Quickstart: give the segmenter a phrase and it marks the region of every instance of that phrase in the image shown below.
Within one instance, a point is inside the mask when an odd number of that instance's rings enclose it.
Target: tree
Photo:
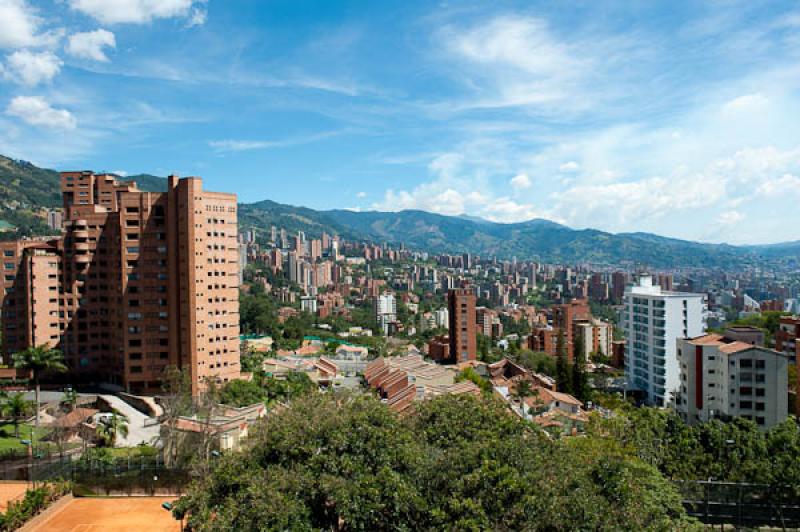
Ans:
[[[162,378],[162,390],[161,403],[163,411],[161,430],[161,438],[163,442],[165,462],[171,466],[178,462],[180,458],[180,433],[177,428],[178,417],[191,414],[193,409],[193,404],[191,392],[191,382],[188,371],[183,371],[173,366],[168,366],[164,371]]]
[[[311,394],[268,416],[252,430],[243,452],[224,454],[207,475],[199,476],[173,508],[175,516],[188,518],[188,526],[197,532],[216,530],[508,530],[692,530],[676,490],[656,469],[625,453],[611,452],[598,438],[577,444],[586,447],[588,458],[566,443],[551,440],[529,423],[510,413],[501,400],[464,395],[444,396],[416,403],[408,415],[398,416],[370,395],[343,394]]]
[[[461,382],[467,380],[472,382],[478,386],[484,394],[491,394],[493,389],[491,382],[487,379],[483,377],[472,367],[467,367],[455,376],[455,382]]]
[[[578,336],[574,344],[574,353],[573,362],[571,370],[572,391],[576,398],[585,403],[591,398],[591,390],[589,386],[588,379],[585,369],[584,349],[583,338]]]
[[[220,403],[240,407],[248,406],[257,403],[263,402],[266,396],[265,392],[261,386],[255,382],[237,379],[227,382],[220,390],[219,397]]]
[[[32,403],[24,398],[24,393],[15,393],[15,394],[8,396],[2,406],[3,415],[11,417],[15,432],[15,438],[19,438],[19,427],[20,419],[28,414],[31,409]]]
[[[96,430],[98,435],[107,447],[114,447],[119,436],[126,437],[129,432],[128,425],[129,421],[127,417],[114,409],[109,416],[105,416],[100,419]]]
[[[46,344],[35,347],[30,347],[22,351],[12,354],[15,368],[31,371],[35,385],[35,402],[36,406],[35,419],[35,425],[38,429],[40,420],[40,384],[39,380],[42,374],[49,372],[63,372],[68,369],[64,363],[63,354],[59,351],[51,348]]]
[[[563,329],[559,329],[558,332],[556,348],[556,373],[555,377],[558,391],[566,393],[571,393],[572,389],[571,375],[569,369],[569,363],[567,357],[567,351]]]
[[[62,403],[66,405],[70,412],[76,409],[78,401],[78,395],[76,391],[72,389],[69,389],[64,392]]]
[[[521,403],[523,402],[525,398],[530,396],[534,393],[531,385],[529,381],[525,380],[522,380],[517,382],[514,388],[513,396]]]
[[[536,373],[540,373],[552,377],[556,377],[556,359],[544,352],[535,352],[524,348],[516,357],[510,357],[515,362],[521,365],[527,369]]]

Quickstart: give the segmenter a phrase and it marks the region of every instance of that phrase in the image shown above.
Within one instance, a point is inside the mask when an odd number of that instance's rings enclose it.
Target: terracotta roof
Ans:
[[[49,424],[51,427],[72,428],[76,427],[99,412],[99,410],[88,408],[78,408],[61,417],[57,418]]]
[[[689,343],[693,345],[721,345],[724,337],[722,335],[714,333],[704,335],[690,339]]]
[[[721,346],[719,347],[719,351],[723,353],[730,354],[749,349],[754,347],[751,344],[739,341],[735,341]]]
[[[527,396],[524,401],[529,406],[533,406],[541,404],[549,404],[557,401],[564,404],[569,404],[581,407],[582,403],[572,395],[555,391],[542,387],[533,388],[534,391],[538,390],[538,395]]]

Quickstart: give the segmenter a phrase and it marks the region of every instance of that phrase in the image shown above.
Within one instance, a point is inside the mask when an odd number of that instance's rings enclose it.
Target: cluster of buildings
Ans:
[[[761,428],[768,428],[787,419],[789,396],[788,367],[798,361],[796,338],[798,318],[789,316],[781,318],[779,331],[776,335],[776,349],[765,347],[763,330],[752,327],[733,327],[720,334],[707,334],[707,296],[703,294],[665,290],[648,276],[643,276],[626,291],[622,322],[626,332],[625,371],[627,388],[640,394],[646,404],[674,407],[688,423],[742,417],[752,420]]]
[[[134,183],[120,180],[116,175],[81,172],[62,172],[63,222],[61,237],[49,239],[30,239],[0,243],[3,262],[2,310],[3,348],[6,363],[10,354],[31,346],[47,345],[62,352],[74,381],[111,383],[133,393],[159,392],[164,368],[170,365],[185,369],[191,377],[193,392],[200,391],[206,378],[225,382],[239,376],[239,346],[237,216],[236,195],[204,191],[201,178],[169,177],[167,193],[141,192]]]

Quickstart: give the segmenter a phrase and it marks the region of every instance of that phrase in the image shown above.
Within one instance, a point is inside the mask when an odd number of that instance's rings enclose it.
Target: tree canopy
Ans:
[[[695,526],[686,517],[677,493],[656,468],[635,457],[601,450],[588,457],[577,453],[568,443],[550,440],[535,426],[509,413],[501,402],[469,396],[447,396],[419,403],[415,413],[400,418],[371,396],[329,393],[308,395],[267,418],[251,433],[246,451],[223,455],[210,475],[196,479],[174,508],[176,515],[186,515],[193,530],[554,530],[558,529],[671,530]]]

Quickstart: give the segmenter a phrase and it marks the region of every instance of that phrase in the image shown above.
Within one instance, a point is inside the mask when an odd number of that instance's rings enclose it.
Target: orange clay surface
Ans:
[[[180,532],[180,522],[173,519],[171,513],[160,507],[164,501],[172,502],[176,498],[152,497],[121,497],[119,498],[75,498],[58,511],[54,513],[32,530],[38,532],[97,532],[101,531],[116,532],[130,531],[149,532]]]
[[[23,499],[26,491],[30,485],[26,482],[0,482],[0,511],[4,512],[7,509],[9,502],[16,501]]]

